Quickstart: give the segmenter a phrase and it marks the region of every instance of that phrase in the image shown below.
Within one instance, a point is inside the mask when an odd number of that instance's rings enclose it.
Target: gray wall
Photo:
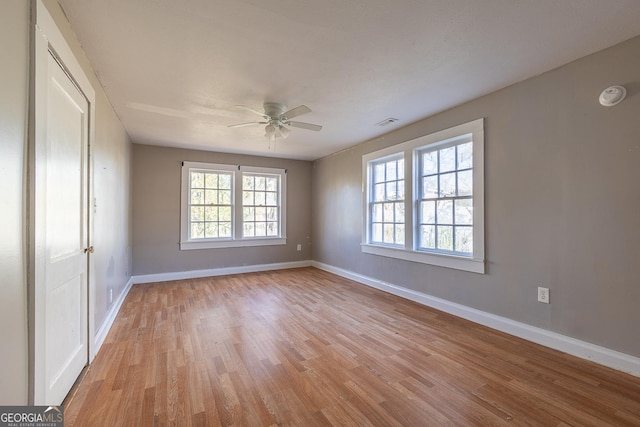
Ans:
[[[30,2],[23,0],[5,0],[0,3],[0,136],[0,228],[0,381],[0,405],[23,405],[28,403],[29,376],[28,371],[29,352],[26,273],[27,257],[27,209],[26,202],[27,180],[27,128],[29,112],[29,76]],[[125,288],[131,273],[131,235],[130,170],[131,144],[123,128],[114,113],[81,48],[55,0],[45,0],[45,4],[89,77],[96,92],[96,137],[92,145],[93,167],[93,194],[98,201],[93,226],[93,243],[96,248],[94,256],[94,286],[91,290],[97,298],[93,313],[96,329],[104,322],[106,313],[112,304],[108,299],[109,288],[113,289],[114,301]]]
[[[313,162],[313,259],[334,266],[636,356],[640,356],[639,328],[640,323],[640,36],[626,42],[395,131],[351,149]],[[487,274],[482,275],[364,254],[360,250],[362,222],[361,156],[366,153],[472,120],[485,116],[485,197]],[[627,99],[616,107],[604,108],[596,100],[603,89],[614,84],[624,84],[629,92]],[[537,286],[550,287],[551,305],[537,303]]]
[[[56,0],[43,0],[46,6],[93,86],[96,93],[95,139],[91,147],[91,189],[94,205],[91,242],[94,247],[92,280],[94,286],[91,290],[96,298],[92,314],[97,331],[104,322],[109,310],[125,289],[131,275],[132,268],[131,245],[132,236],[131,221],[131,143],[125,130],[110,103],[71,27]],[[109,299],[112,290],[113,299]]]
[[[0,185],[0,261],[0,405],[26,404],[27,400],[28,368],[26,288],[26,255],[24,203],[26,184],[26,138],[29,65],[29,2],[22,0],[4,0],[0,6],[0,101]]]
[[[309,260],[311,254],[310,245],[311,223],[311,162],[210,152],[133,144],[133,262],[135,275],[175,272]],[[279,168],[287,169],[287,245],[214,249],[179,250],[181,161],[191,161]],[[296,244],[302,244],[302,251],[296,251]]]

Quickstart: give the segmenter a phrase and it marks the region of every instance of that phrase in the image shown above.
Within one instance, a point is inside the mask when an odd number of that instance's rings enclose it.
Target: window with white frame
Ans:
[[[286,244],[286,171],[282,169],[190,162],[183,162],[181,189],[181,232],[180,249],[190,249]]]
[[[475,272],[484,273],[484,131],[483,118],[471,122],[377,151],[363,156],[363,182],[366,219],[363,234],[362,251],[368,253]]]
[[[372,199],[369,205],[371,222],[371,242],[394,245],[404,245],[405,235],[404,215],[405,209],[404,194],[404,158],[395,156],[391,158],[380,160],[372,164]]]

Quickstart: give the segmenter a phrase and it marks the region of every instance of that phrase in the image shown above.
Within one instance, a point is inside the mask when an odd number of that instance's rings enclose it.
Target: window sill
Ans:
[[[366,244],[361,244],[361,249],[363,253],[405,260],[420,263],[438,266],[460,270],[483,274],[485,273],[485,265],[484,260],[474,259],[451,255],[438,254],[416,251],[412,251],[400,248],[385,247],[376,245]]]
[[[260,239],[225,240],[211,241],[198,241],[180,242],[180,250],[210,249],[215,248],[249,247],[280,245],[286,244],[286,238],[264,238]]]

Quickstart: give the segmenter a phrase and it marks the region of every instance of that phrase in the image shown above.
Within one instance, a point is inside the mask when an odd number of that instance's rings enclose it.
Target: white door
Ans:
[[[36,258],[36,337],[35,342],[36,378],[40,378],[42,389],[35,396],[36,404],[60,405],[88,361],[88,208],[88,102],[49,51],[46,68],[46,114],[38,120],[37,126],[44,126],[44,139],[36,149],[35,170],[35,199],[36,222],[35,226]],[[45,102],[41,97],[35,102]]]

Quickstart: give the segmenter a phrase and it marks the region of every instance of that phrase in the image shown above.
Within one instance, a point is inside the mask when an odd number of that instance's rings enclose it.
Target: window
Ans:
[[[190,249],[286,244],[285,214],[286,198],[286,170],[280,169],[188,162],[183,162],[182,171],[181,200],[181,237],[180,246],[181,250]]]
[[[451,142],[455,145],[442,148],[428,148],[418,151],[419,165],[418,236],[418,249],[456,253],[465,256],[473,256],[473,186],[472,143],[468,135],[459,140],[455,139]]]
[[[363,173],[364,203],[367,214],[363,232],[362,251],[367,253],[476,272],[484,273],[484,223],[483,118],[456,127],[422,137],[363,156]]]
[[[371,221],[371,242],[398,245],[404,245],[405,237],[404,214],[404,158],[394,158],[375,162],[372,166],[372,200],[369,206]]]

